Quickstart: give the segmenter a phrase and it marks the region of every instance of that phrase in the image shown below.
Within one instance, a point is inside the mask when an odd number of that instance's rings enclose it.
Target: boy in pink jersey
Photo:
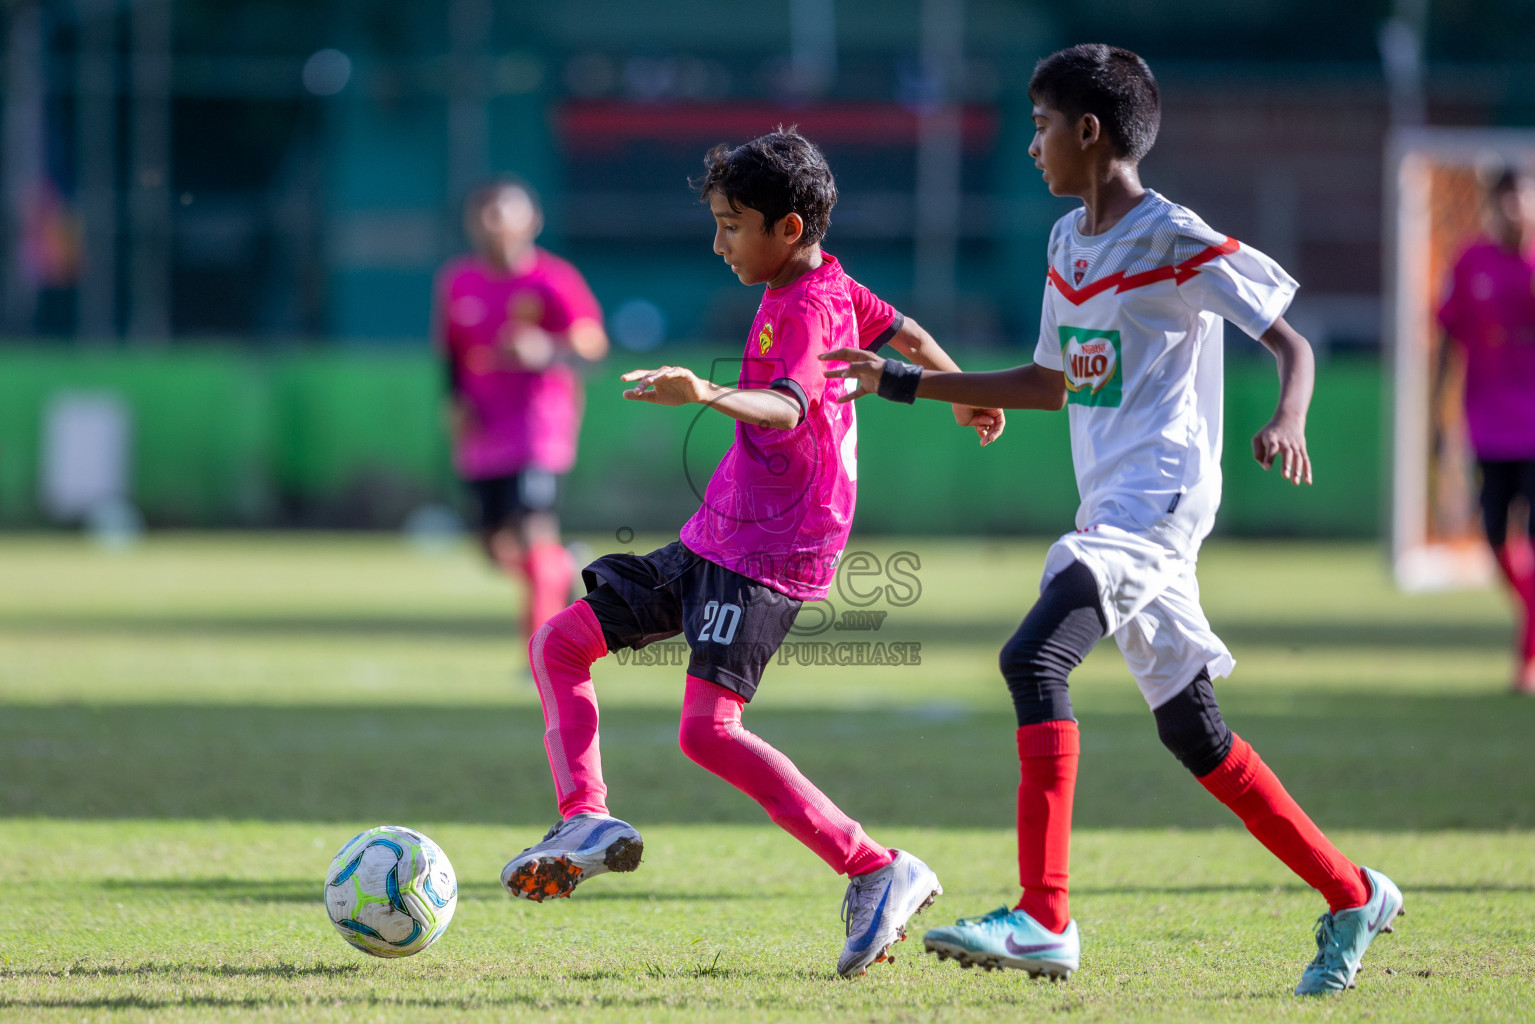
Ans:
[[[851,406],[835,401],[842,388],[827,385],[817,357],[838,347],[877,348],[888,341],[924,366],[955,368],[926,332],[846,276],[839,262],[820,248],[837,190],[820,151],[795,131],[782,129],[734,149],[716,147],[698,186],[717,222],[714,247],[744,284],[769,286],[748,336],[737,386],[715,385],[680,367],[630,371],[625,398],[664,405],[705,404],[737,420],[736,437],[706,489],[703,505],[682,529],[680,541],[644,556],[610,555],[585,568],[588,596],[551,618],[530,642],[530,659],[546,719],[545,741],[563,818],[543,840],[506,864],[501,882],[515,896],[537,900],[568,895],[578,882],[605,871],[633,871],[643,846],[638,830],[607,813],[590,666],[613,649],[634,648],[683,633],[691,649],[678,741],[686,756],[755,799],[773,820],[850,880],[843,906],[847,938],[837,970],[849,978],[884,958],[911,918],[942,892],[935,874],[914,856],[876,844],[782,754],[741,726],[741,717],[768,661],[786,636],[803,601],[825,597],[852,522],[856,475],[856,423]],[[958,406],[956,416],[988,442],[1003,430],[1001,412]]]
[[[1464,413],[1481,478],[1480,501],[1486,538],[1520,607],[1521,623],[1514,691],[1535,696],[1535,559],[1529,535],[1535,516],[1530,516],[1522,533],[1509,534],[1510,504],[1522,498],[1527,510],[1535,509],[1535,178],[1511,169],[1495,181],[1487,196],[1489,237],[1473,242],[1456,262],[1438,318],[1444,332],[1436,384],[1440,389],[1447,383],[1449,353],[1457,350],[1465,362]]]
[[[465,221],[477,254],[453,261],[439,273],[433,330],[447,370],[455,466],[478,500],[480,538],[486,552],[510,577],[526,581],[524,625],[529,634],[567,602],[574,568],[559,539],[557,508],[559,478],[574,462],[581,407],[581,387],[572,364],[601,359],[609,349],[598,304],[574,266],[535,245],[543,219],[531,187],[516,179],[502,179],[475,190],[466,201]]]
[[[1052,194],[1083,200],[1052,229],[1040,332],[1031,364],[991,373],[929,373],[850,348],[822,358],[849,363],[827,376],[859,380],[849,400],[870,392],[911,403],[914,398],[1067,412],[1080,501],[1075,527],[1048,552],[1038,599],[1000,654],[1000,669],[1015,704],[1018,763],[1017,844],[1021,897],[1017,904],[927,932],[923,944],[942,958],[1066,979],[1080,966],[1080,932],[1070,914],[1068,889],[1072,809],[1081,742],[1069,695],[1069,674],[1103,638],[1112,634],[1152,713],[1160,740],[1208,792],[1231,810],[1263,846],[1322,896],[1330,909],[1316,921],[1316,953],[1294,991],[1312,996],[1353,988],[1364,952],[1402,910],[1402,894],[1387,875],[1353,863],[1326,838],[1249,743],[1227,727],[1215,698],[1212,679],[1228,675],[1236,663],[1201,611],[1196,573],[1197,550],[1213,526],[1220,497],[1223,424],[1223,320],[1230,320],[1275,355],[1280,383],[1277,411],[1251,442],[1255,460],[1297,485],[1312,482],[1304,428],[1315,375],[1310,345],[1283,320],[1297,283],[1268,256],[1208,226],[1192,212],[1141,186],[1138,165],[1155,140],[1160,120],[1159,90],[1148,66],[1134,52],[1086,43],[1041,59],[1030,82],[1035,134],[1029,150]]]

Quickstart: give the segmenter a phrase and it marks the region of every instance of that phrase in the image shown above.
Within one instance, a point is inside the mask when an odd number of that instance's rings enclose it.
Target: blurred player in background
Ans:
[[[1310,345],[1283,320],[1297,283],[1266,255],[1208,227],[1194,213],[1141,186],[1137,165],[1153,144],[1161,118],[1157,84],[1145,62],[1127,50],[1084,44],[1041,60],[1030,83],[1035,134],[1030,151],[1053,195],[1079,197],[1085,205],[1061,218],[1051,233],[1042,321],[1033,364],[991,373],[935,373],[848,348],[822,357],[851,364],[831,377],[857,377],[859,391],[910,402],[920,396],[972,406],[1069,410],[1073,459],[1081,500],[1075,530],[1048,551],[1039,599],[1001,653],[1001,669],[1015,704],[1021,777],[1018,795],[1018,851],[1022,897],[1017,905],[927,932],[927,949],[962,962],[1066,978],[1079,966],[1079,934],[1068,908],[1069,833],[1081,740],[1069,697],[1068,675],[1105,635],[1113,635],[1154,716],[1160,739],[1209,792],[1233,811],[1265,847],[1326,898],[1330,910],[1317,921],[1317,955],[1303,973],[1297,995],[1351,988],[1364,950],[1401,910],[1401,894],[1384,874],[1355,866],[1322,834],[1255,751],[1224,723],[1211,684],[1235,665],[1201,610],[1195,569],[1199,545],[1212,528],[1220,497],[1223,381],[1222,317],[1238,325],[1276,356],[1280,380],[1279,408],[1252,441],[1254,458],[1296,484],[1312,482],[1304,432],[1315,372]]]
[[[769,661],[784,640],[803,601],[825,598],[852,525],[856,488],[856,420],[824,378],[817,357],[831,349],[892,346],[931,368],[958,369],[927,333],[846,275],[839,261],[819,248],[838,193],[822,153],[792,129],[780,130],[734,149],[722,146],[709,153],[700,190],[716,221],[714,248],[744,285],[768,285],[746,342],[737,386],[716,385],[679,366],[630,371],[625,399],[671,406],[700,403],[737,420],[734,442],[708,483],[702,506],[682,529],[680,540],[643,556],[611,554],[585,568],[588,595],[553,617],[532,639],[529,656],[546,718],[546,744],[562,817],[546,838],[506,864],[501,883],[515,896],[537,900],[568,895],[578,882],[606,871],[634,871],[643,843],[636,828],[608,814],[590,666],[609,652],[684,635],[690,650],[678,739],[686,756],[757,801],[774,821],[849,880],[844,906],[847,939],[836,969],[845,977],[860,975],[903,935],[906,921],[942,892],[936,875],[915,856],[876,843],[778,751],[742,726],[742,713]],[[955,415],[988,442],[1004,428],[1001,411],[960,406]]]
[[[582,276],[571,264],[534,245],[544,223],[534,190],[520,180],[505,177],[474,190],[465,203],[465,227],[475,252],[450,263],[438,274],[433,330],[446,367],[455,467],[476,497],[480,538],[488,556],[513,579],[525,581],[524,625],[528,636],[568,602],[575,567],[560,541],[557,514],[560,480],[574,462],[582,408],[581,383],[573,366],[602,359],[609,351],[600,309]]]
[[[1515,595],[1521,620],[1514,690],[1535,696],[1535,557],[1531,543],[1531,512],[1535,507],[1535,180],[1528,171],[1505,170],[1490,186],[1487,197],[1487,236],[1474,241],[1457,259],[1438,318],[1444,333],[1439,351],[1436,393],[1449,386],[1452,353],[1459,355],[1464,367],[1464,417],[1481,476],[1480,502],[1486,536],[1500,568]],[[1511,531],[1510,510],[1515,504],[1522,506]]]

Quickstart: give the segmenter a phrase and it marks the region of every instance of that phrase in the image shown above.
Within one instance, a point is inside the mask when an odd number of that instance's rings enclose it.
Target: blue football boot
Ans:
[[[1403,913],[1403,897],[1396,885],[1384,875],[1369,868],[1362,868],[1371,889],[1370,899],[1363,906],[1321,915],[1316,924],[1317,954],[1306,968],[1295,991],[1295,995],[1318,995],[1352,988],[1364,953],[1377,935],[1393,931],[1393,920]]]

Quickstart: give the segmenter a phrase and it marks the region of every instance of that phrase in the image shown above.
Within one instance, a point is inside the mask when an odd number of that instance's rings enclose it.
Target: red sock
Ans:
[[[1333,912],[1366,904],[1371,894],[1360,870],[1331,843],[1282,786],[1277,777],[1247,742],[1233,734],[1233,747],[1224,762],[1198,782],[1241,818],[1252,835],[1308,884],[1322,893]]]
[[[1520,653],[1526,664],[1535,659],[1535,555],[1527,538],[1510,536],[1504,545],[1494,548],[1494,553],[1498,564],[1519,602],[1522,615]]]
[[[524,561],[524,569],[528,582],[528,597],[526,617],[527,629],[529,636],[553,616],[567,606],[570,600],[569,592],[574,568],[568,552],[556,541],[542,541],[529,546]]]
[[[1019,881],[1025,892],[1016,907],[1053,932],[1062,933],[1069,923],[1068,884],[1072,808],[1080,751],[1080,736],[1076,721],[1059,720],[1018,727],[1017,741],[1021,767],[1021,779],[1018,792],[1018,841]]]

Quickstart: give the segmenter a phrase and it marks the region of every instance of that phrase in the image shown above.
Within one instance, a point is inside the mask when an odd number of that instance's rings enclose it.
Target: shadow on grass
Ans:
[[[1251,883],[1145,886],[1107,886],[1073,885],[1071,891],[1072,896],[1093,895],[1180,895],[1199,894],[1282,893],[1311,894],[1315,891],[1303,883],[1296,882],[1287,884]],[[1535,885],[1498,882],[1459,883],[1455,884],[1422,883],[1406,879],[1397,879],[1399,886],[1406,894],[1434,894],[1467,895],[1506,893],[1535,893]]]
[[[354,964],[320,964],[304,965],[283,963],[267,965],[250,965],[147,962],[133,965],[94,965],[78,963],[67,968],[0,970],[0,978],[15,978],[30,977],[81,980],[96,978],[191,976],[227,978],[249,977],[254,978],[341,978],[356,974],[361,967]],[[0,1005],[8,1005],[1,996]]]
[[[223,996],[213,995],[72,997],[64,994],[56,998],[13,998],[0,993],[0,1009],[44,1010],[53,1009],[93,1010],[163,1010],[175,1008],[203,1008],[223,1010],[279,1010],[294,1014],[288,1019],[302,1020],[304,1006],[311,1005],[331,1009],[339,1002],[347,1007],[380,1009],[407,1008],[417,1009],[468,1010],[492,1007],[518,1007],[543,1010],[553,1010],[578,1007],[593,1008],[593,998],[579,991],[561,992],[557,991],[447,997],[418,996],[400,993],[385,997],[353,996],[349,993],[317,1000],[294,1000],[287,992],[261,996]],[[676,1001],[675,996],[659,993],[652,996],[629,995],[621,999],[609,997],[602,1001],[603,1007],[643,1008]]]
[[[490,823],[528,828],[531,842],[557,817],[536,707],[302,707],[189,705],[9,706],[0,709],[0,816],[95,819],[409,820]],[[1222,697],[1229,722],[1256,747],[1322,827],[1397,830],[1535,828],[1535,703],[1503,696],[1298,695],[1289,703],[1235,689]],[[918,709],[856,711],[752,708],[746,724],[788,755],[847,812],[869,825],[1008,827],[1014,820],[1017,764],[1010,713],[927,714]],[[1075,819],[1083,827],[1234,827],[1234,820],[1161,748],[1145,710],[1096,710],[1079,708],[1084,743]],[[610,708],[603,715],[603,756],[613,810],[637,823],[762,823],[758,805],[686,760],[675,746],[676,713],[653,708]]]
[[[290,879],[273,880],[212,878],[208,879],[105,879],[93,883],[70,882],[74,887],[93,887],[107,893],[162,894],[187,899],[205,899],[223,902],[296,903],[309,904],[321,899],[319,882]],[[640,892],[603,889],[591,892],[583,888],[580,895],[581,902],[709,902],[759,899],[765,894],[760,888],[746,893],[737,890],[693,888],[686,892],[650,889]],[[465,902],[503,901],[513,898],[497,883],[459,881],[459,900]]]
[[[318,897],[318,887],[314,882],[295,880],[207,879],[181,880],[168,879],[148,880],[109,879],[94,883],[71,883],[78,887],[94,887],[108,893],[165,895],[186,899],[206,899],[224,902],[279,903],[313,903]],[[1249,883],[1136,886],[1073,886],[1073,894],[1106,896],[1273,893],[1311,893],[1311,889],[1300,882],[1281,884],[1253,882]],[[612,889],[582,890],[580,898],[583,903],[627,903],[708,902],[763,899],[774,894],[763,889],[673,892],[651,889],[636,892]],[[73,970],[73,975],[198,972],[279,976],[354,971],[356,967],[278,965],[247,968],[165,964],[150,964],[132,968],[84,966]],[[1490,881],[1451,884],[1420,882],[1405,878],[1397,880],[1404,890],[1416,894],[1483,895],[1502,893],[1535,893],[1535,885]],[[497,902],[511,898],[496,883],[460,883],[459,899],[468,902]]]
[[[18,615],[0,618],[0,634],[52,635],[127,634],[142,637],[214,640],[236,638],[311,638],[367,640],[382,639],[464,641],[502,640],[521,644],[515,619],[509,615],[413,616],[324,614],[296,616],[145,616],[101,615],[38,616]],[[1378,622],[1340,621],[1325,619],[1270,622],[1230,619],[1213,623],[1228,645],[1287,648],[1296,650],[1371,647],[1412,650],[1506,649],[1512,643],[1509,625],[1497,622],[1454,623],[1404,619]],[[897,611],[885,622],[878,634],[830,633],[793,639],[827,640],[850,639],[918,641],[933,644],[974,645],[998,651],[1017,625],[1010,620],[974,621],[932,620]],[[1016,610],[1019,621],[1028,609],[1022,605]]]

